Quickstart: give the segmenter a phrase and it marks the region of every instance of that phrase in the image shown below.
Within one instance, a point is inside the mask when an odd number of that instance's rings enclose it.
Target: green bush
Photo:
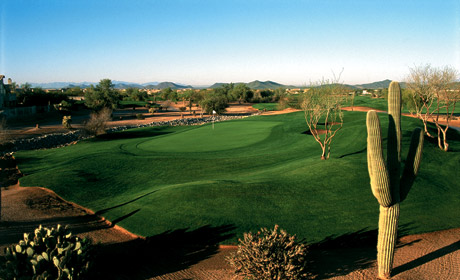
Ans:
[[[138,113],[137,115],[136,113],[136,117],[138,120],[142,120],[145,119],[144,115],[140,113]]]
[[[90,269],[92,254],[92,248],[91,241],[87,239],[82,240],[76,236],[72,236],[67,227],[63,227],[59,225],[55,228],[48,228],[40,226],[35,230],[33,235],[25,233],[23,240],[20,240],[18,244],[5,248],[5,255],[2,259],[0,270],[0,279],[84,279]]]
[[[247,233],[244,234],[244,240],[239,240],[238,250],[228,258],[229,263],[234,267],[236,274],[252,280],[285,279],[305,279],[308,275],[305,270],[306,266],[306,261],[307,247],[303,244],[296,242],[295,237],[290,235],[282,229],[278,232],[279,226],[275,225],[274,230],[269,230],[263,227],[257,234]]]

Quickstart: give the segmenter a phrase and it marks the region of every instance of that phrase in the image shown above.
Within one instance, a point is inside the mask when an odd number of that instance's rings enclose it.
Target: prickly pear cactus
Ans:
[[[401,177],[401,92],[399,83],[392,81],[389,87],[388,104],[389,126],[388,125],[387,157],[386,163],[383,155],[382,138],[380,124],[376,111],[372,110],[368,112],[366,121],[368,134],[367,143],[368,168],[372,193],[376,198],[380,205],[379,223],[378,242],[377,247],[378,251],[377,260],[378,264],[379,278],[384,279],[390,279],[393,263],[395,242],[396,242],[400,208],[400,204],[406,197],[414,181],[420,165],[423,145],[423,131],[420,127],[413,130],[410,146],[403,173]]]
[[[0,279],[84,279],[90,265],[91,255],[91,242],[88,240],[83,240],[71,234],[66,227],[58,226],[55,228],[47,228],[41,226],[35,230],[33,234],[24,233],[24,238],[17,244],[6,248],[4,259],[2,263]]]

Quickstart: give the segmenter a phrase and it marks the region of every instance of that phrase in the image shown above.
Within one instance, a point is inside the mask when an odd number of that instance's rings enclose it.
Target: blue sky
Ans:
[[[197,1],[189,0],[150,1],[144,0],[121,1],[83,0],[1,0],[0,5],[0,72],[18,83],[33,82],[96,82],[104,78],[140,83],[168,81],[196,85],[207,85],[217,82],[249,82],[255,80],[270,80],[286,84],[303,85],[337,74],[343,69],[342,81],[351,84],[371,82],[386,79],[401,80],[407,75],[409,67],[429,63],[435,66],[449,65],[460,71],[460,0],[402,1],[376,0],[372,1],[320,0],[289,1],[255,0],[228,1],[222,0]]]

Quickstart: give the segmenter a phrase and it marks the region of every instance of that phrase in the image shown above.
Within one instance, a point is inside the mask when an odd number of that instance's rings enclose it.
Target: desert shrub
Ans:
[[[23,240],[20,240],[18,244],[5,248],[5,254],[2,258],[0,273],[0,279],[84,279],[90,268],[92,261],[92,249],[91,240],[78,238],[70,233],[67,227],[58,226],[50,229],[40,226],[31,234],[25,233]]]
[[[152,107],[153,108],[149,108],[148,111],[149,113],[153,115],[156,111],[156,108]]]
[[[166,100],[161,107],[163,110],[167,111],[171,105],[171,101],[167,100]]]
[[[63,116],[62,122],[62,126],[67,129],[71,129],[72,128],[71,125],[71,116]]]
[[[137,115],[136,113],[136,117],[138,120],[142,120],[145,119],[144,115],[140,113],[138,113]]]
[[[91,113],[90,118],[85,124],[84,127],[85,132],[90,135],[97,135],[104,134],[106,129],[107,123],[107,122],[111,120],[111,115],[112,111],[108,108],[104,108],[99,111],[100,112],[95,112]]]
[[[278,232],[279,226],[276,224],[273,230],[262,228],[257,234],[245,233],[243,240],[239,239],[238,251],[228,258],[229,263],[234,267],[236,274],[252,280],[285,279],[305,279],[308,275],[306,272],[306,260],[307,248],[304,244],[296,242],[296,237],[290,235],[282,229]]]

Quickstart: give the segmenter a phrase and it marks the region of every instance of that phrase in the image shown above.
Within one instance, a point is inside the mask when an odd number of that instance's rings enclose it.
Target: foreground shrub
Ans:
[[[71,125],[72,119],[71,121],[71,116],[63,116],[62,123],[63,127],[67,129],[71,129],[72,128]]]
[[[87,134],[92,135],[97,135],[104,134],[106,129],[107,123],[111,120],[111,116],[112,112],[109,108],[104,108],[99,111],[99,112],[95,113],[91,113],[90,118],[85,124],[84,129]]]
[[[41,226],[35,230],[33,235],[25,233],[23,240],[20,240],[18,244],[7,247],[1,264],[0,275],[0,279],[85,279],[91,264],[91,241],[86,239],[82,240],[70,233],[67,227],[63,227],[59,225],[55,228],[49,229]]]
[[[274,230],[269,230],[263,227],[257,234],[247,233],[244,234],[244,240],[239,239],[238,251],[228,258],[229,263],[234,267],[236,274],[252,280],[285,279],[305,279],[308,275],[305,270],[306,266],[306,261],[307,247],[303,244],[295,242],[296,237],[290,235],[282,229],[278,232],[279,226],[275,225]]]

